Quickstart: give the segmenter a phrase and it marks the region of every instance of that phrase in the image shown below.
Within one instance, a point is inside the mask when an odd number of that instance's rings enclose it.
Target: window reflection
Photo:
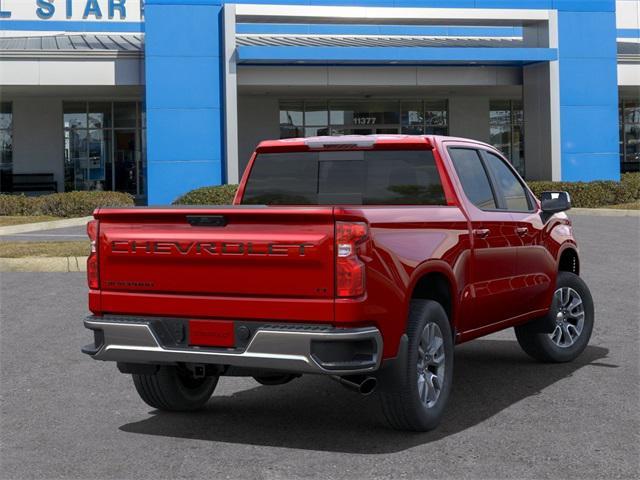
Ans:
[[[495,147],[500,150],[520,174],[524,176],[525,172],[524,143],[524,115],[522,102],[519,100],[490,100],[490,143]]]
[[[620,149],[621,173],[640,171],[640,101],[636,100],[624,99],[620,103]]]
[[[143,197],[146,193],[146,161],[144,145],[145,134],[142,104],[138,102],[65,102],[63,106],[65,154],[65,191],[78,190],[114,190],[127,192],[137,197]]]
[[[328,101],[282,100],[280,104],[280,138],[306,137],[319,135],[376,134],[433,134],[444,135],[448,134],[448,105],[446,100],[340,100]]]
[[[13,172],[13,125],[12,104],[9,102],[0,102],[0,192],[10,191],[11,187],[11,176]]]

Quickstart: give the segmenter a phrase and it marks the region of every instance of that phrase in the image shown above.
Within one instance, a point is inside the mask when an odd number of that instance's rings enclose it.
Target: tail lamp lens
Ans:
[[[99,289],[99,276],[98,253],[98,248],[97,244],[98,240],[98,220],[93,220],[87,223],[87,234],[91,243],[91,250],[87,262],[87,275],[88,285],[90,289]]]
[[[361,222],[336,222],[336,297],[356,297],[365,294],[365,265],[358,256],[358,247],[368,238],[368,229],[366,224]]]

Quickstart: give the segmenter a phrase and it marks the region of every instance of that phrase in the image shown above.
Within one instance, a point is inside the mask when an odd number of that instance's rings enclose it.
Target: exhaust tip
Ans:
[[[365,396],[369,395],[375,391],[377,384],[377,379],[374,377],[367,377],[362,382],[359,387],[359,393]]]

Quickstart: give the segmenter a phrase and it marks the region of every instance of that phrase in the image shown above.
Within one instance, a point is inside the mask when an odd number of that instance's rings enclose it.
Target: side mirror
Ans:
[[[569,210],[571,207],[571,201],[569,193],[565,191],[560,191],[556,192],[550,191],[544,191],[540,196],[542,212],[548,216],[548,217],[556,213]]]

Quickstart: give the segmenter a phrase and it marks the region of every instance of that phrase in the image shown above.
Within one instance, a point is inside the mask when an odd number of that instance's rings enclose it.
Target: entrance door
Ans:
[[[114,162],[115,190],[129,193],[133,195],[139,195],[138,188],[139,150],[137,146],[136,132],[133,130],[114,130],[115,155]]]

